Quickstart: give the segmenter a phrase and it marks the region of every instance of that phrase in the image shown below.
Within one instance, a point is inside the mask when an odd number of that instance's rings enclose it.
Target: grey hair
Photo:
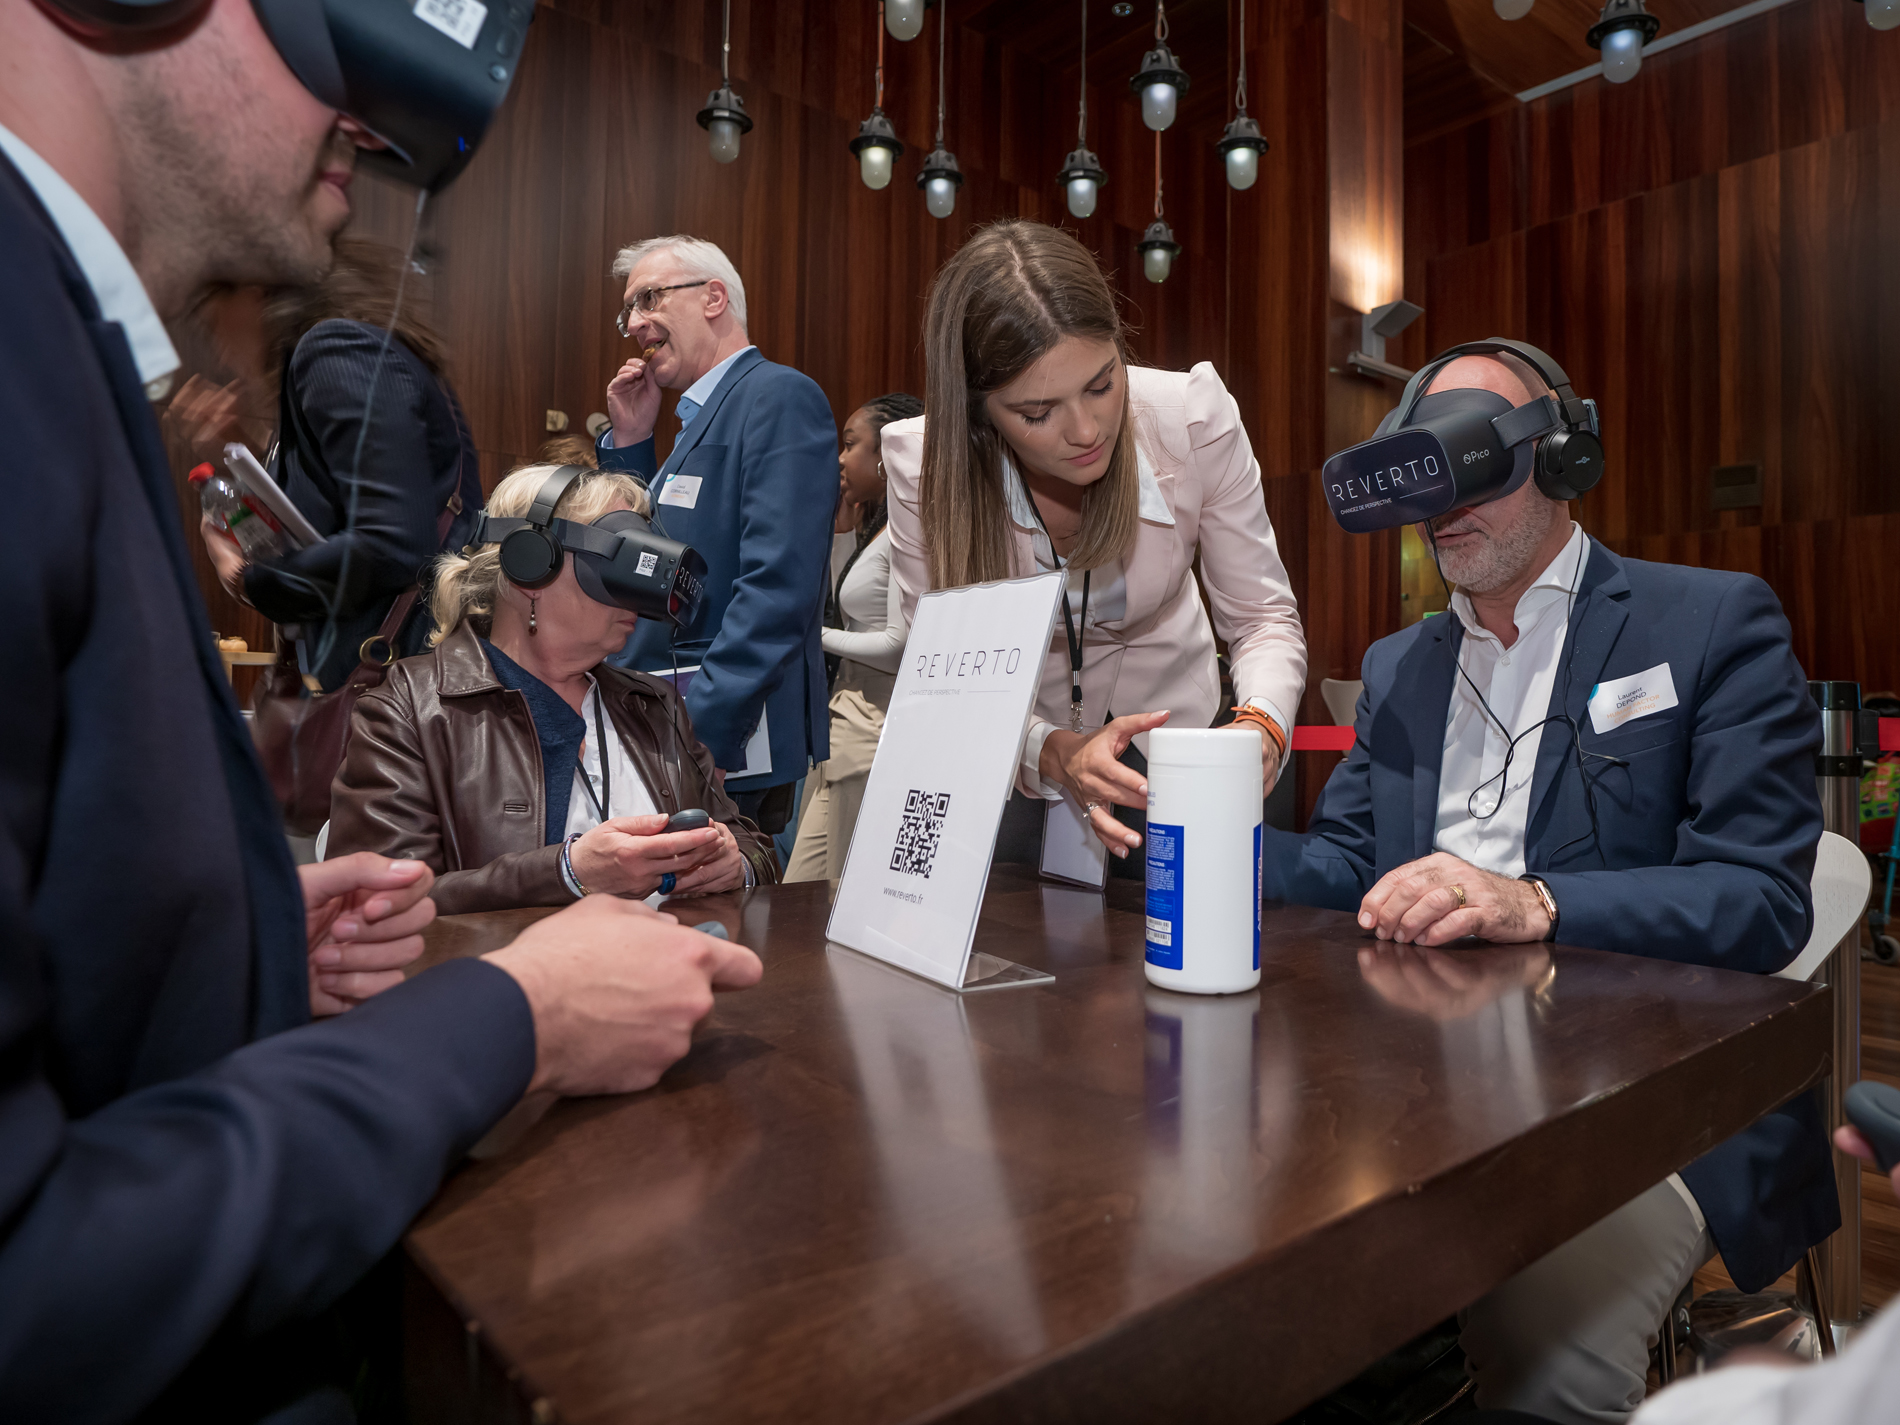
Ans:
[[[743,283],[734,265],[719,246],[709,241],[687,235],[678,234],[640,240],[617,251],[610,274],[623,283],[641,261],[651,255],[666,254],[673,256],[690,276],[697,279],[718,280],[726,286],[729,309],[741,330],[748,331],[747,306]]]
[[[490,635],[494,611],[505,576],[501,569],[499,544],[489,543],[439,557],[430,580],[430,607],[436,625],[429,642],[436,645],[466,621],[484,637]],[[635,478],[621,471],[588,469],[564,491],[553,512],[557,517],[591,525],[617,503],[624,503],[645,516],[650,508],[646,490]],[[516,518],[526,514],[548,477],[562,467],[554,464],[536,464],[519,467],[500,480],[484,507],[491,517]]]

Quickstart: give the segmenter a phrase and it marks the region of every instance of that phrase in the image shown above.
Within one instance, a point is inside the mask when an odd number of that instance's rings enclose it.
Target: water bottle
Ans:
[[[233,479],[216,471],[210,463],[201,463],[190,472],[189,481],[199,489],[203,512],[215,528],[233,540],[249,562],[259,562],[283,554],[284,546],[282,534],[267,511],[241,493]]]

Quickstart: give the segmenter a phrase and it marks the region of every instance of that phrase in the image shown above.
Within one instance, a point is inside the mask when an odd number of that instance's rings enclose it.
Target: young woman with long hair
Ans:
[[[942,269],[932,289],[925,326],[927,377],[924,416],[883,429],[893,567],[907,622],[921,593],[1060,569],[1068,573],[1067,609],[1052,638],[1019,769],[1018,791],[1050,802],[1069,795],[1126,873],[1143,824],[1146,801],[1144,734],[1161,725],[1208,727],[1220,709],[1215,631],[1226,641],[1237,696],[1236,721],[1262,733],[1262,797],[1279,775],[1305,676],[1304,635],[1263,500],[1259,471],[1234,399],[1207,362],[1182,373],[1131,367],[1116,298],[1094,257],[1074,237],[1044,224],[1011,219],[980,230]]]

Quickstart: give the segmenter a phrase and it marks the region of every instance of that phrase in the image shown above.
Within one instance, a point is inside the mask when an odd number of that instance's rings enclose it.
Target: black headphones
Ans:
[[[1601,480],[1604,460],[1596,401],[1576,398],[1566,373],[1548,354],[1528,344],[1498,337],[1451,347],[1418,370],[1406,386],[1398,406],[1384,418],[1375,434],[1384,435],[1405,425],[1428,383],[1449,363],[1460,356],[1509,353],[1528,363],[1554,392],[1520,409],[1549,423],[1537,446],[1533,475],[1539,490],[1550,499],[1564,501],[1579,498]]]
[[[560,574],[564,559],[563,543],[550,529],[558,503],[570,487],[588,473],[584,466],[563,465],[548,476],[524,518],[492,520],[484,513],[471,541],[477,545],[499,538],[501,571],[513,584],[536,590],[549,584]]]

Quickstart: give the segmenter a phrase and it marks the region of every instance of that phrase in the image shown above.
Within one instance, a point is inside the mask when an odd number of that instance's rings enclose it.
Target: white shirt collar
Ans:
[[[731,366],[745,353],[756,349],[755,345],[747,345],[718,363],[695,382],[683,393],[681,399],[692,401],[696,407],[703,408],[715,393]]]
[[[1138,472],[1138,518],[1172,527],[1176,521],[1159,487],[1155,469],[1147,454],[1137,442]],[[1003,479],[1010,517],[1018,527],[1037,531],[1041,525],[1020,474],[1007,448],[1003,454]]]
[[[1569,600],[1580,584],[1583,565],[1588,557],[1588,538],[1573,519],[1570,537],[1560,551],[1520,597],[1515,607],[1513,621],[1521,633],[1538,615],[1555,602]],[[1461,588],[1451,596],[1451,606],[1469,636],[1496,639],[1479,621],[1468,595]]]
[[[94,294],[104,320],[119,324],[124,331],[148,399],[157,401],[169,393],[172,377],[181,362],[132,264],[105,224],[64,178],[18,136],[0,124],[0,147],[48,212]]]

